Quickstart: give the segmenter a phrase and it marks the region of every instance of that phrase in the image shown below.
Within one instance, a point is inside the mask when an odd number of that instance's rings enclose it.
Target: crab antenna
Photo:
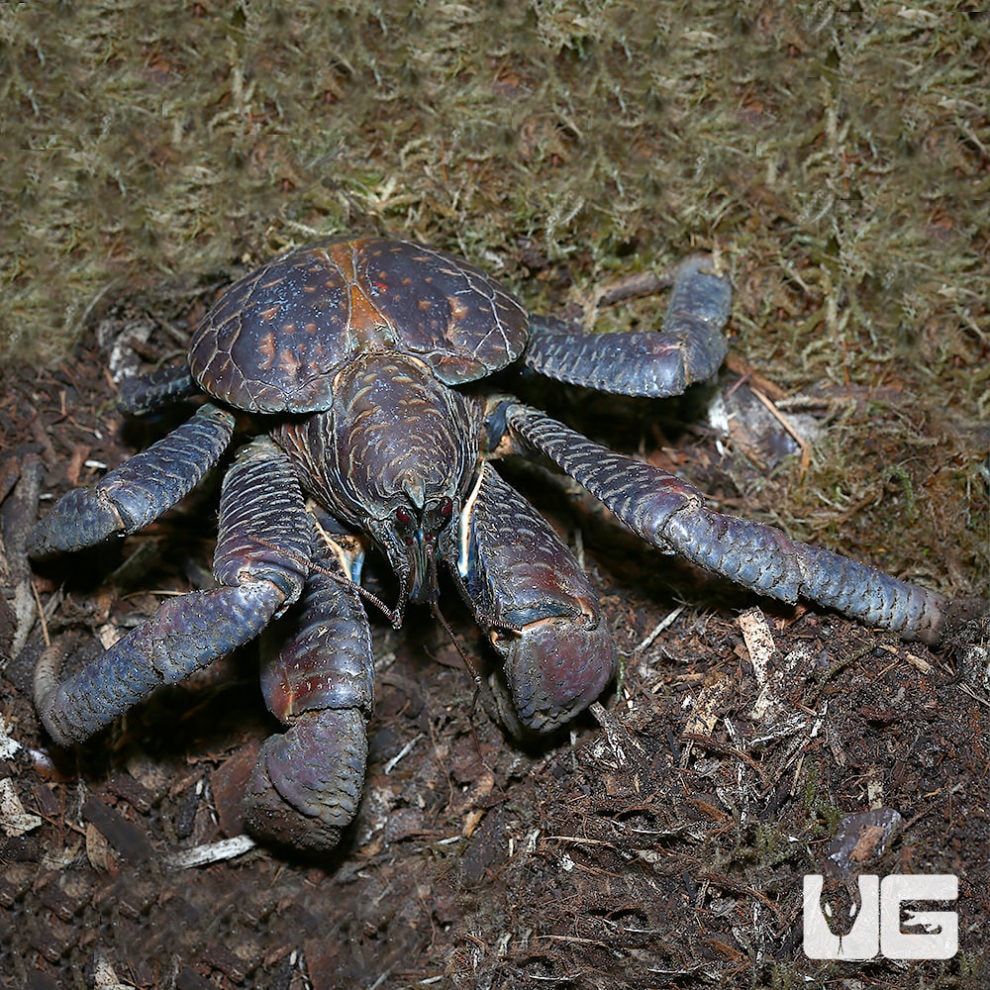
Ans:
[[[432,615],[444,631],[474,682],[477,696],[483,708],[488,716],[497,723],[501,721],[499,710],[490,686],[471,655],[465,650],[437,604],[435,599],[431,604]]]
[[[376,608],[397,628],[401,626],[403,611],[400,607],[390,608],[383,600],[351,578],[332,571],[308,559],[279,547],[262,539],[257,539],[256,543],[270,549],[277,549],[294,561],[310,570],[317,572],[344,586],[351,588],[364,600]]]
[[[318,565],[311,565],[314,569],[331,577],[335,580],[354,589],[362,599],[377,608],[396,629],[402,625],[403,609],[399,606],[391,609],[377,596],[352,579],[331,574],[328,570]]]

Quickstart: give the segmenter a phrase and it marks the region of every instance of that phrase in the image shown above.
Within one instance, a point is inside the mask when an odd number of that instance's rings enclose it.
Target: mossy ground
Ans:
[[[569,287],[587,288],[613,273],[663,265],[694,247],[719,250],[737,286],[731,346],[750,366],[788,390],[825,385],[898,390],[896,407],[870,409],[824,442],[808,475],[780,498],[787,523],[862,502],[864,490],[880,487],[865,528],[892,541],[908,495],[949,515],[928,554],[951,554],[953,579],[987,582],[988,532],[980,498],[961,515],[946,507],[974,482],[975,463],[986,453],[990,394],[990,185],[986,80],[990,74],[990,18],[970,4],[642,4],[637,1],[474,5],[374,4],[6,4],[0,10],[2,89],[0,356],[50,364],[68,355],[84,330],[122,294],[138,294],[152,318],[176,309],[161,302],[320,235],[387,231],[453,249],[504,278],[535,308],[559,305]],[[907,569],[916,546],[883,548],[891,567]]]

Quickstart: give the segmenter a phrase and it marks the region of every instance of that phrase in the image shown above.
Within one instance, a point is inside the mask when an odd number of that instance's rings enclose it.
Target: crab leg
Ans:
[[[127,378],[120,383],[118,391],[118,406],[126,412],[134,415],[147,413],[161,408],[179,400],[201,394],[198,385],[192,376],[187,361],[180,364],[165,366],[144,375]]]
[[[619,394],[658,397],[680,395],[688,385],[711,378],[719,369],[727,350],[722,331],[730,313],[731,287],[727,279],[713,273],[713,260],[707,255],[694,255],[681,262],[673,271],[673,286],[661,331],[579,334],[562,321],[532,318],[532,335],[523,358],[527,367],[557,380]]]
[[[614,672],[614,653],[610,634],[591,586],[575,558],[531,505],[502,480],[490,465],[485,464],[472,497],[462,513],[458,558],[447,562],[464,596],[502,658],[504,681],[493,682],[498,700],[511,705],[501,713],[508,728],[550,732],[565,723],[598,697]]]
[[[602,447],[538,411],[520,404],[511,404],[503,410],[510,433],[547,456],[606,505],[641,538],[662,549],[672,551],[747,588],[793,604],[800,597],[837,610],[870,625],[891,629],[906,639],[918,639],[935,645],[944,633],[946,600],[933,592],[905,582],[838,554],[791,540],[777,529],[706,509],[703,494],[675,476]]]
[[[263,745],[245,797],[245,819],[252,829],[285,844],[326,852],[338,843],[341,829],[354,818],[361,795],[367,755],[366,725],[372,708],[374,674],[371,635],[367,618],[356,588],[347,582],[358,573],[362,551],[353,538],[323,540],[319,535],[314,539],[313,564],[302,600],[262,637],[263,668],[262,687],[269,710],[289,727],[285,733],[270,737]]]
[[[162,684],[175,683],[255,637],[274,616],[299,597],[306,575],[310,532],[302,495],[287,457],[267,438],[258,438],[242,450],[226,476],[221,495],[219,532],[213,570],[221,587],[167,600],[150,619],[76,674],[59,684],[56,657],[46,656],[39,663],[35,681],[36,703],[49,734],[60,744],[81,741],[108,724]]]
[[[62,497],[52,510],[34,529],[28,539],[27,551],[34,559],[95,545],[113,535],[127,536],[156,519],[188,493],[220,458],[230,441],[234,424],[233,414],[207,403],[185,423],[151,446],[106,475],[91,489],[75,489]]]

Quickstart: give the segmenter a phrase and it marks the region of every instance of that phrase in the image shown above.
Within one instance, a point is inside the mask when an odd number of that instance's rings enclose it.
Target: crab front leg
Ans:
[[[557,380],[618,394],[657,397],[680,395],[688,385],[714,377],[728,350],[721,332],[730,314],[732,289],[727,279],[715,273],[713,259],[705,254],[687,257],[675,267],[669,280],[674,283],[660,332],[579,333],[562,321],[532,317],[532,334],[522,360],[527,367]],[[668,283],[659,279],[652,292]]]
[[[614,673],[615,657],[611,637],[594,592],[577,561],[535,509],[513,489],[487,463],[482,465],[476,486],[462,513],[456,558],[447,561],[462,592],[503,661],[502,679],[492,683],[499,701],[511,703],[501,712],[508,728],[519,734],[520,729],[547,733],[561,726],[597,698]]]
[[[837,610],[868,625],[890,629],[905,638],[939,644],[945,631],[946,600],[932,591],[895,579],[881,571],[830,551],[793,541],[772,527],[722,514],[704,507],[704,497],[699,491],[673,475],[604,448],[535,409],[514,402],[498,410],[514,440],[543,453],[613,511],[619,519],[642,538],[660,549],[676,552],[699,565],[751,590],[791,603],[803,598]]]
[[[269,438],[258,438],[241,451],[224,479],[221,497],[219,532],[213,570],[221,587],[168,600],[146,621],[88,666],[59,684],[56,657],[49,651],[39,663],[35,679],[36,704],[49,734],[61,745],[84,740],[163,685],[176,682],[254,638],[270,620],[298,598],[304,584],[310,550],[310,528],[301,491],[288,460]]]
[[[28,554],[37,559],[94,546],[113,535],[129,535],[156,519],[188,493],[220,458],[230,442],[234,425],[233,414],[206,403],[185,423],[102,478],[95,487],[74,489],[61,498],[52,510],[31,532],[27,546]]]
[[[361,795],[367,758],[366,727],[373,703],[373,660],[370,627],[354,581],[358,577],[364,550],[357,538],[314,535],[313,564],[303,597],[283,619],[273,624],[262,638],[263,667],[262,686],[268,709],[288,727],[285,733],[270,737],[263,746],[245,796],[245,820],[252,830],[284,844],[322,852],[337,846],[341,830],[354,818]]]

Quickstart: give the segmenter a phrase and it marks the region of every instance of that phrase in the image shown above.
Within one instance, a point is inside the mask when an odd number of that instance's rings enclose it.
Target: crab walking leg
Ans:
[[[121,409],[133,415],[142,414],[158,409],[177,401],[196,395],[200,390],[190,371],[187,362],[176,365],[166,366],[144,375],[127,378],[121,382],[118,391],[118,404]]]
[[[462,513],[457,561],[447,561],[464,596],[503,660],[503,675],[512,709],[504,712],[509,729],[517,728],[516,719],[528,730],[548,732],[558,728],[596,699],[613,675],[615,660],[610,633],[588,579],[576,560],[533,507],[500,478],[489,464],[484,465],[474,494]],[[492,685],[504,696],[501,681]]]
[[[366,725],[372,709],[374,669],[370,629],[364,608],[355,587],[346,583],[359,572],[362,553],[346,540],[327,544],[318,536],[314,542],[313,565],[302,599],[262,637],[263,666],[262,687],[269,710],[289,728],[285,733],[270,737],[263,745],[245,797],[245,818],[251,830],[289,845],[325,852],[338,844],[341,830],[353,819],[362,793],[367,755]]]
[[[514,403],[504,411],[510,432],[542,452],[612,510],[635,533],[657,547],[677,553],[703,567],[757,592],[792,603],[801,597],[839,611],[872,626],[887,628],[906,638],[937,644],[944,633],[946,600],[930,591],[894,578],[874,568],[832,552],[791,540],[774,528],[705,509],[701,493],[677,477],[633,459],[610,451],[534,409]]]
[[[28,538],[27,551],[34,559],[95,545],[113,535],[126,535],[134,532],[156,519],[188,493],[220,458],[230,442],[234,424],[233,414],[207,403],[187,421],[165,437],[103,477],[96,487],[75,489],[62,497],[52,510],[34,529]]]
[[[681,394],[688,385],[711,378],[718,371],[728,349],[721,332],[730,314],[731,287],[727,279],[712,273],[713,261],[708,255],[695,255],[683,260],[673,272],[673,287],[661,331],[578,334],[562,322],[533,318],[532,335],[523,359],[528,367],[554,379],[619,394],[664,397]]]
[[[219,533],[213,571],[221,587],[167,600],[151,618],[78,673],[56,685],[51,662],[41,659],[35,681],[35,701],[49,734],[61,745],[81,741],[105,726],[163,684],[175,683],[255,637],[270,620],[300,595],[306,575],[310,531],[302,495],[287,457],[266,437],[246,445],[225,477],[221,496]]]

